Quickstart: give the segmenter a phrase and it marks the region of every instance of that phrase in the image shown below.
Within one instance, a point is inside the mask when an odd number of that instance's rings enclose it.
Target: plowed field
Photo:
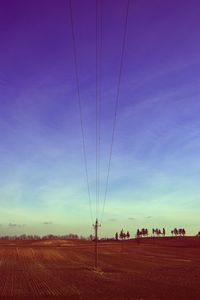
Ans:
[[[91,242],[50,241],[40,242],[0,242],[0,293],[1,299],[8,299],[13,296],[16,299],[93,299],[91,300],[99,299],[121,299],[189,299],[187,300],[200,299],[200,240],[187,238],[178,239],[174,238],[164,239],[154,239],[148,238],[139,243],[135,241],[115,242],[103,242],[99,244],[99,271],[93,270],[94,255],[94,244]]]

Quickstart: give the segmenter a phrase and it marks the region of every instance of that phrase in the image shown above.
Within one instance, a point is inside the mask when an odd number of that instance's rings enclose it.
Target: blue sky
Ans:
[[[112,235],[123,227],[133,234],[138,227],[166,227],[168,232],[175,227],[185,227],[188,234],[195,234],[199,229],[200,195],[199,191],[200,169],[200,120],[199,116],[200,108],[199,96],[200,90],[200,44],[199,35],[200,21],[199,17],[200,5],[198,1],[130,1],[127,35],[119,101],[119,107],[106,205],[101,230],[101,236]],[[73,51],[68,0],[17,1],[1,1],[0,18],[1,43],[0,48],[0,94],[0,142],[0,181],[1,225],[0,230],[2,234],[29,233],[63,233],[74,232],[87,235],[92,231],[82,152],[82,145],[73,58]],[[95,216],[95,126],[96,122],[95,99],[95,54],[95,1],[89,0],[84,1],[73,0],[72,4],[77,50],[79,78],[88,161],[89,180],[92,196],[92,209]],[[101,166],[101,201],[104,193],[117,83],[126,7],[126,1],[118,0],[103,1],[102,91]]]

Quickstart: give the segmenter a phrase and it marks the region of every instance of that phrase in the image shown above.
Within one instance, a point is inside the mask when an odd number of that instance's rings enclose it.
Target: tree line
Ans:
[[[166,232],[165,228],[160,229],[158,228],[152,228],[151,235],[153,237],[161,237],[159,236],[165,237],[166,233]],[[122,228],[120,232],[116,232],[115,237],[116,240],[121,239],[129,239],[130,237],[130,232],[128,231],[124,231]],[[149,232],[147,228],[143,228],[141,229],[137,229],[135,236],[136,238],[147,237],[149,236]],[[180,229],[174,228],[171,232],[172,236],[185,236],[186,232],[187,231],[183,228],[178,228]],[[200,235],[200,231],[198,234]]]
[[[50,234],[42,236],[38,235],[28,235],[24,234],[20,235],[7,236],[9,235],[1,236],[0,235],[0,240],[63,240],[67,239],[76,240],[89,240],[90,238],[91,237],[86,237],[80,236],[76,234],[70,233],[71,234],[61,235],[56,235]]]

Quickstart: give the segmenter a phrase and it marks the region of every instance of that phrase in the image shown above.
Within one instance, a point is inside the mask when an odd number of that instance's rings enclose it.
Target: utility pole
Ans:
[[[93,225],[95,232],[95,268],[97,271],[98,265],[98,229],[101,225],[98,223],[98,219],[96,217],[96,221],[94,225],[93,223]]]

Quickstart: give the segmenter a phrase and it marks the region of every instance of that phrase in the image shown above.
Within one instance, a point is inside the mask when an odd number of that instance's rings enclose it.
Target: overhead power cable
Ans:
[[[104,0],[96,0],[96,217],[98,218],[99,211],[100,193],[100,158],[101,132],[101,93],[102,61],[102,1]]]
[[[75,34],[74,27],[73,16],[72,9],[72,5],[71,0],[69,0],[70,19],[71,25],[72,36],[73,52],[74,61],[75,71],[75,76],[77,92],[78,101],[79,113],[81,130],[82,140],[83,156],[85,171],[86,180],[88,195],[89,200],[90,214],[92,222],[94,221],[93,217],[91,200],[91,196],[89,183],[88,168],[87,158],[85,140],[85,136],[83,124],[83,117],[81,100],[80,91],[80,85],[78,69],[77,53],[76,46]]]
[[[96,202],[95,200],[96,206],[96,219],[97,217],[97,211],[98,193],[98,165],[99,167],[98,160],[98,116],[99,118],[98,113],[98,0],[96,0]]]
[[[111,143],[109,154],[108,167],[107,175],[106,180],[105,194],[104,195],[102,211],[101,216],[101,223],[103,218],[105,208],[106,198],[107,200],[108,187],[110,172],[112,155],[113,151],[113,147],[115,135],[116,125],[117,119],[117,115],[119,103],[119,97],[121,82],[122,73],[123,65],[125,50],[125,46],[127,33],[128,17],[130,2],[130,0],[127,0],[126,11],[123,37],[121,53],[120,62],[119,74],[118,78],[116,94],[115,106],[114,113],[114,117],[112,130]]]

